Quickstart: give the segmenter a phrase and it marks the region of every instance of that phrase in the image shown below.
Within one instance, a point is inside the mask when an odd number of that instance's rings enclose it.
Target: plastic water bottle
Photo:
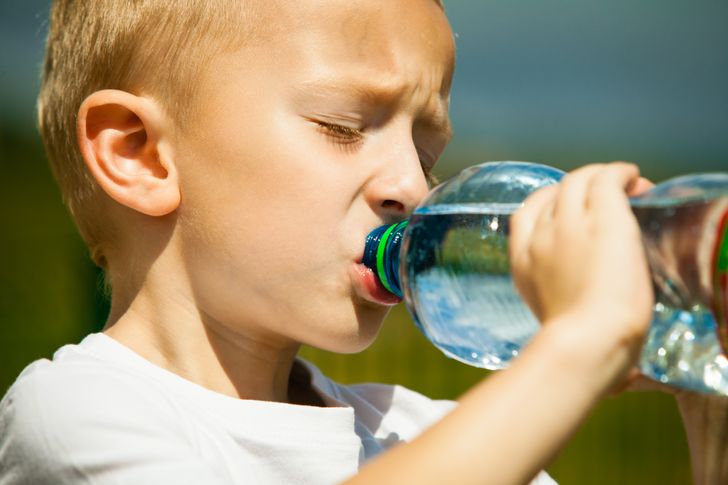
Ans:
[[[431,342],[447,355],[467,364],[488,369],[503,369],[538,330],[539,323],[517,293],[511,279],[508,252],[509,218],[529,194],[543,186],[557,183],[565,173],[547,166],[523,162],[492,162],[468,168],[452,179],[434,189],[407,221],[376,229],[367,237],[364,264],[373,269],[386,289],[402,297],[416,324]],[[639,365],[644,374],[663,383],[708,393],[728,394],[728,360],[724,350],[728,348],[728,173],[693,175],[672,179],[631,200],[633,210],[640,225],[655,289],[654,315]]]

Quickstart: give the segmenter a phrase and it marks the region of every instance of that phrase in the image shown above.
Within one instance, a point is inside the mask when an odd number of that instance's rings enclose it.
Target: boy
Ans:
[[[58,1],[54,2],[40,105],[41,130],[63,194],[96,262],[103,267],[110,285],[112,308],[105,330],[26,368],[0,406],[0,483],[390,483],[496,483],[553,482],[540,472],[593,405],[608,390],[623,383],[637,355],[649,318],[652,296],[638,232],[623,195],[639,186],[638,171],[631,165],[591,166],[571,174],[561,186],[537,194],[514,219],[513,268],[521,291],[545,327],[512,368],[475,387],[456,405],[432,401],[398,386],[338,386],[295,355],[302,342],[335,352],[357,352],[372,342],[392,300],[361,265],[364,237],[375,226],[405,218],[429,189],[426,177],[450,137],[447,111],[454,56],[452,36],[441,6],[433,0],[300,1]],[[551,265],[559,250],[573,253],[573,265]],[[579,231],[567,223],[579,219]]]

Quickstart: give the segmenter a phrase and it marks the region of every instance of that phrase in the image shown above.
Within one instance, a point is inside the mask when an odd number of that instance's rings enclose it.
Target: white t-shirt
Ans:
[[[375,384],[342,386],[328,379],[312,364],[304,363],[312,377],[312,384],[327,406],[321,407],[238,399],[210,391],[153,364],[104,334],[91,334],[78,345],[66,345],[56,352],[52,361],[42,359],[26,367],[0,403],[0,485],[21,484],[207,484],[334,484],[354,475],[364,462],[399,441],[409,441],[455,406],[455,402],[431,400],[404,387]],[[543,473],[533,482],[540,485],[556,483]]]

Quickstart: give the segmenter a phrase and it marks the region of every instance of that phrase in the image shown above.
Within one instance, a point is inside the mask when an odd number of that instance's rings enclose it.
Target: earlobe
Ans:
[[[101,188],[113,199],[123,205],[150,216],[163,216],[177,209],[180,202],[180,193],[177,172],[172,160],[168,123],[164,113],[154,101],[119,90],[103,90],[92,93],[82,104],[78,113],[77,132],[81,153],[89,170]]]

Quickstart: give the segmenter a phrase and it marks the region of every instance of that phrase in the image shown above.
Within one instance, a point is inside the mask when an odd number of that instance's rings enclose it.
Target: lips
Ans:
[[[367,301],[377,304],[387,306],[391,306],[399,303],[401,299],[384,288],[372,269],[368,268],[361,263],[357,263],[352,266],[352,281],[357,294]]]

